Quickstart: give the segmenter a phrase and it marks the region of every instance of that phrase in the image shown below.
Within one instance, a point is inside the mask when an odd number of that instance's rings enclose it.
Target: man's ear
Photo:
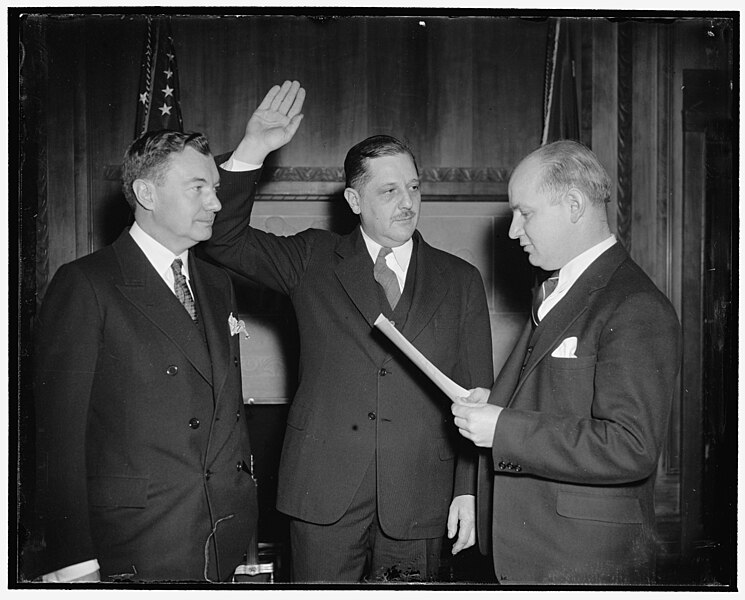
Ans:
[[[570,212],[570,219],[572,223],[576,224],[582,217],[587,207],[588,200],[582,192],[576,188],[570,188],[566,193],[564,200],[568,205]]]
[[[153,185],[150,181],[142,179],[137,179],[133,181],[132,186],[133,192],[138,202],[144,209],[149,211],[153,209],[155,190]]]
[[[361,211],[359,200],[360,200],[358,192],[354,188],[348,187],[344,191],[344,196],[353,213],[359,215]]]

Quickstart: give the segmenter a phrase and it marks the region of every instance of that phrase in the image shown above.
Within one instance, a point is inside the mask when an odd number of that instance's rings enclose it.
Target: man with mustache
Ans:
[[[295,582],[430,581],[437,579],[444,534],[455,539],[452,554],[474,544],[475,450],[464,451],[450,417],[448,399],[372,325],[381,312],[445,374],[464,386],[487,385],[492,378],[492,353],[489,318],[483,284],[477,269],[458,258],[430,246],[416,229],[421,206],[419,173],[412,152],[396,138],[376,134],[351,147],[345,159],[346,186],[344,198],[361,223],[347,236],[313,228],[287,237],[279,237],[248,226],[253,202],[225,202],[206,250],[215,260],[240,274],[289,296],[294,306],[300,334],[299,385],[290,408],[280,466],[277,508],[290,516],[292,575]],[[251,123],[227,170],[262,164],[267,153],[250,137]],[[223,180],[224,185],[253,189],[260,171],[256,170]]]

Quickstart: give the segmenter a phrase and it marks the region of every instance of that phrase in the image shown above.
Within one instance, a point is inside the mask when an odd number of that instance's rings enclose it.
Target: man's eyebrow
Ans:
[[[378,189],[382,189],[390,187],[395,187],[399,184],[395,181],[390,181],[392,182],[386,182],[379,184]]]

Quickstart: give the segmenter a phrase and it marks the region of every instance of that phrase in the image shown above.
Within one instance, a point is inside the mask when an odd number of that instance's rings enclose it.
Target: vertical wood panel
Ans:
[[[428,143],[420,150],[422,166],[459,166],[473,164],[474,82],[473,72],[474,54],[473,19],[426,19],[428,35],[428,86],[427,118]]]
[[[106,165],[118,165],[135,134],[135,119],[139,80],[139,67],[146,30],[146,23],[143,16],[122,19],[112,17],[88,18],[85,28],[86,48],[85,66],[86,84],[79,93],[85,97],[87,153],[87,175],[89,179],[89,213],[91,230],[90,243],[92,251],[112,242],[131,221],[131,211],[125,201],[118,182],[107,181],[103,176]]]
[[[631,127],[632,147],[631,167],[633,174],[632,186],[631,237],[631,254],[634,259],[658,286],[663,292],[665,287],[664,263],[660,264],[657,254],[657,240],[658,222],[657,173],[658,123],[657,119],[658,99],[657,38],[656,25],[648,23],[634,23],[631,59],[633,64],[632,109],[633,118]]]
[[[405,141],[418,153],[428,138],[426,115],[427,97],[427,28],[420,25],[418,19],[390,17],[367,20],[367,67],[366,72],[368,80],[368,135],[389,134]]]
[[[618,179],[617,166],[618,149],[617,151],[618,127],[617,122],[618,104],[617,95],[618,91],[617,52],[617,29],[615,25],[603,19],[596,19],[592,21],[593,29],[593,62],[592,66],[593,78],[592,105],[592,148],[608,172],[612,182],[614,183],[608,208],[608,219],[612,232],[617,230],[617,195],[615,185]]]
[[[675,207],[673,195],[674,179],[672,174],[674,165],[673,140],[674,131],[673,84],[672,74],[673,70],[672,31],[670,26],[657,27],[657,88],[658,92],[657,115],[657,155],[656,159],[657,177],[657,218],[655,255],[660,266],[661,278],[659,284],[664,293],[675,303],[674,272],[675,262],[674,213]],[[662,486],[666,478],[674,478],[679,486],[681,401],[679,386],[675,393],[671,410],[669,434],[662,461],[663,472],[660,479]],[[679,514],[679,492],[677,492],[671,513]]]
[[[703,455],[701,354],[702,350],[702,297],[703,239],[705,196],[705,134],[698,132],[685,132],[683,165],[685,172],[683,237],[686,242],[683,249],[683,286],[686,292],[683,298],[681,319],[683,326],[683,364],[681,374],[683,393],[682,435],[685,441],[681,453],[681,509],[682,531],[681,546],[684,555],[691,555],[694,542],[702,535],[701,514]]]
[[[61,265],[77,258],[74,154],[76,81],[74,76],[75,52],[70,40],[82,35],[82,23],[74,21],[63,22],[47,21],[46,28],[49,56],[49,83],[47,109],[48,176],[47,185],[48,204],[47,219],[49,268],[48,275],[50,279]]]
[[[542,131],[543,85],[547,32],[547,22],[525,20],[518,18],[486,17],[476,19],[474,27],[474,54],[475,64],[473,73],[474,107],[473,137],[474,141],[473,161],[475,165],[512,169],[525,156],[540,144]]]
[[[86,55],[87,23],[84,23],[78,43],[74,45],[75,83],[73,104],[74,108],[73,125],[73,167],[74,171],[75,211],[76,255],[83,256],[91,252],[93,248],[92,241],[93,230],[92,217],[93,204],[90,198],[90,174],[87,115],[87,88]]]

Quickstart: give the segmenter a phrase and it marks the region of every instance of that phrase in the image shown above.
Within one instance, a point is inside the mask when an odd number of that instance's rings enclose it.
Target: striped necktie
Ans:
[[[391,248],[385,247],[381,247],[374,268],[374,275],[375,279],[383,288],[391,308],[394,310],[401,296],[401,292],[396,275],[388,266],[385,259],[386,255],[392,252]]]
[[[182,271],[183,264],[181,258],[176,258],[172,263],[171,267],[174,277],[174,290],[177,297],[195,323],[197,322],[197,317],[195,303],[186,281],[186,279]]]
[[[547,280],[543,282],[534,295],[532,306],[532,315],[533,323],[537,326],[540,321],[538,314],[538,309],[546,298],[556,289],[559,279],[559,271],[554,271]]]

